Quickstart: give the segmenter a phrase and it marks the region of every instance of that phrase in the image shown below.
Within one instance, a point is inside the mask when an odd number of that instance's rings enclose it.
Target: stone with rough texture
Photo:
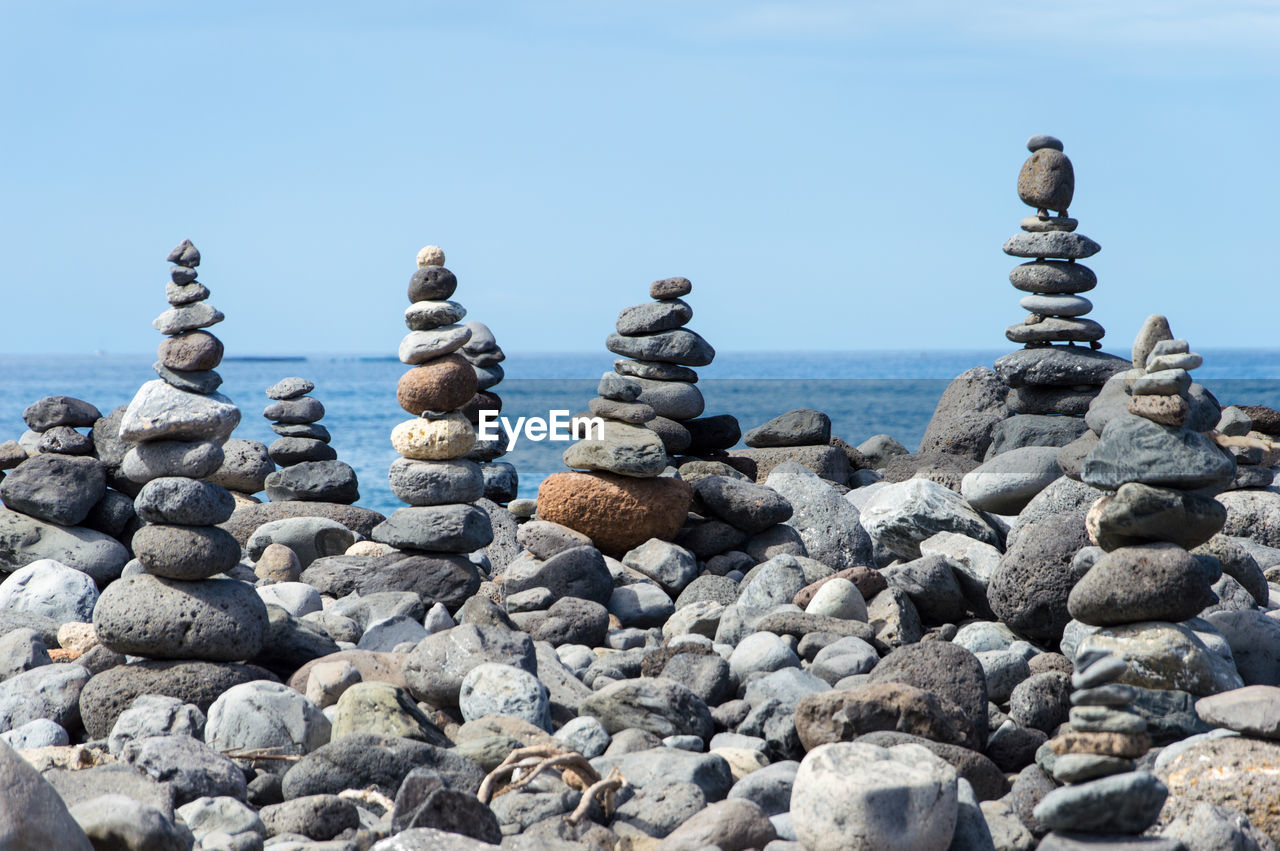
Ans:
[[[743,441],[747,446],[758,448],[810,445],[825,445],[830,442],[831,432],[831,422],[828,416],[822,412],[810,409],[797,409],[778,416],[761,425],[749,430],[743,437]]]
[[[1202,696],[1241,687],[1243,683],[1233,664],[1216,656],[1195,633],[1183,625],[1163,622],[1145,622],[1121,626],[1107,627],[1090,634],[1080,642],[1077,654],[1098,652],[1115,654],[1124,657],[1128,667],[1119,682],[1152,689],[1179,690]]]
[[[267,622],[266,608],[251,586],[233,579],[204,580],[197,583],[172,580],[141,574],[120,579],[103,592],[95,609],[93,623],[102,644],[118,652],[160,659],[204,659],[212,661],[238,661],[253,658],[262,648]]]
[[[1018,538],[1010,543],[987,589],[987,597],[995,614],[1015,632],[1034,641],[1057,642],[1071,617],[1067,605],[1071,590],[1084,572],[1072,563],[1076,553],[1088,543],[1082,513],[1055,514],[1027,525]]]
[[[1167,541],[1189,549],[1205,544],[1222,529],[1227,517],[1226,507],[1215,500],[1184,491],[1153,487],[1138,483],[1128,483],[1121,486],[1114,495],[1104,498],[1091,509],[1089,521],[1091,534],[1103,548],[1109,551],[1119,547],[1155,541]]]
[[[241,545],[247,547],[249,539],[260,526],[273,521],[296,517],[321,517],[341,524],[351,531],[367,538],[375,527],[386,519],[383,515],[372,510],[351,505],[323,502],[286,501],[282,502],[242,505],[222,527],[231,533]]]
[[[1192,617],[1217,600],[1209,586],[1216,578],[1201,561],[1176,544],[1158,543],[1121,547],[1100,557],[1071,590],[1067,603],[1070,616],[1083,623],[1098,626],[1119,625],[1136,621],[1182,621]]]
[[[667,456],[665,448],[657,433],[646,427],[613,420],[604,420],[603,438],[581,440],[565,450],[562,456],[565,466],[642,478],[657,476],[667,465]]]
[[[1280,842],[1280,813],[1275,805],[1280,796],[1280,745],[1272,742],[1240,737],[1227,737],[1199,741],[1178,753],[1158,770],[1158,775],[1168,787],[1171,798],[1222,806],[1237,810],[1274,842]]]
[[[1017,184],[1018,197],[1026,204],[1039,209],[1059,211],[1064,216],[1072,201],[1075,187],[1073,167],[1069,158],[1062,152],[1060,141],[1056,147],[1048,145],[1032,148],[1032,154],[1024,163],[1019,173]]]
[[[714,358],[715,351],[709,343],[695,332],[683,328],[635,337],[629,337],[614,332],[606,339],[606,347],[612,352],[627,358],[695,367],[709,365]]]
[[[748,533],[758,533],[776,524],[787,521],[793,513],[793,508],[788,500],[771,487],[720,475],[712,475],[700,479],[691,486],[700,505],[713,515]]]
[[[358,483],[355,471],[344,462],[335,460],[304,462],[270,473],[263,482],[268,496],[274,502],[292,500],[326,502],[352,503],[359,499]]]
[[[561,473],[547,477],[538,488],[538,513],[540,518],[571,528],[588,536],[600,550],[611,555],[621,554],[652,538],[672,540],[684,522],[691,499],[690,487],[681,480],[672,478],[640,479],[610,474]]]
[[[159,694],[142,694],[135,698],[128,708],[120,714],[111,730],[108,740],[108,750],[117,757],[128,742],[158,735],[184,735],[203,740],[206,715],[197,707],[175,698]]]
[[[59,426],[78,428],[93,426],[102,415],[98,409],[90,403],[73,397],[63,396],[48,396],[41,399],[27,407],[23,414],[23,419],[29,429],[38,433],[42,433]]]
[[[421,366],[416,366],[402,374],[397,387],[397,400],[405,411],[418,417],[425,412],[445,412],[459,409],[475,396],[478,389],[476,373],[469,362],[456,353],[446,355]]]
[[[395,547],[437,552],[460,553],[474,552],[492,542],[493,535],[488,516],[483,509],[474,505],[455,504],[447,505],[399,508],[383,523],[373,529],[371,536],[373,540]]]
[[[222,443],[223,460],[220,465],[207,479],[209,483],[218,485],[237,492],[249,494],[258,493],[264,489],[266,479],[275,469],[275,464],[271,459],[266,445],[256,441],[231,438]]]
[[[175,805],[179,806],[203,797],[229,796],[244,801],[247,791],[244,775],[232,760],[208,747],[203,743],[184,735],[160,735],[131,741],[121,750],[121,759],[159,781],[172,785]]]
[[[1009,415],[1004,401],[1008,391],[1004,383],[987,367],[974,367],[953,379],[942,395],[929,422],[919,448],[919,452],[944,452],[961,455],[980,461],[987,453],[995,426]]]
[[[802,761],[794,783],[790,811],[798,839],[811,851],[863,849],[870,851],[943,851],[950,845],[958,814],[957,778],[954,769],[918,745],[901,745],[887,749],[859,743],[826,744],[808,753]]]
[[[1155,775],[1138,771],[1117,774],[1059,788],[1046,795],[1034,808],[1035,818],[1052,830],[1136,835],[1151,826],[1157,819],[1169,791]]]
[[[75,526],[82,522],[107,490],[103,463],[96,458],[55,454],[40,454],[28,459],[9,472],[0,483],[0,498],[8,509],[63,526]]]
[[[185,441],[155,441],[135,445],[128,450],[121,463],[121,471],[125,477],[138,484],[143,484],[157,478],[168,476],[182,476],[197,479],[202,479],[212,474],[224,463],[226,448],[210,441],[189,442]]]
[[[96,848],[144,848],[150,851],[187,851],[190,847],[186,831],[178,827],[160,810],[125,795],[111,794],[97,797],[71,807],[71,814]]]
[[[964,648],[948,642],[924,642],[898,648],[883,658],[870,675],[869,681],[875,683],[899,682],[931,692],[960,706],[972,721],[980,741],[986,740],[988,696],[985,677],[981,664],[973,654]]]

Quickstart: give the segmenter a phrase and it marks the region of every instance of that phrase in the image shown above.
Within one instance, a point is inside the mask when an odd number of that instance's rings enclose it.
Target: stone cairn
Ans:
[[[1224,407],[1216,429],[1215,441],[1232,455],[1237,464],[1236,475],[1232,483],[1224,490],[1241,490],[1267,487],[1273,484],[1280,470],[1280,423],[1273,410],[1259,406],[1233,406]]]
[[[13,469],[8,476],[0,472],[0,499],[7,508],[45,522],[66,526],[77,526],[86,521],[94,508],[107,493],[107,482],[103,463],[95,457],[92,439],[76,429],[93,426],[101,416],[97,408],[85,401],[65,396],[52,396],[38,400],[24,411],[23,418],[29,429],[17,442],[10,441],[0,446],[0,469]]]
[[[466,409],[470,422],[477,424],[480,410],[501,412],[502,400],[493,389],[504,379],[504,371],[501,365],[505,355],[492,332],[485,324],[470,320],[462,325],[471,331],[471,337],[458,352],[473,366],[477,376],[478,392]],[[479,440],[467,457],[479,463],[485,484],[485,497],[498,504],[505,505],[516,498],[518,491],[518,474],[514,465],[497,459],[506,454],[506,440],[500,435],[493,441]]]
[[[458,287],[455,275],[444,266],[444,253],[432,245],[417,254],[418,268],[410,278],[405,322],[410,330],[399,346],[399,359],[410,367],[398,381],[397,401],[413,417],[392,429],[391,442],[401,457],[392,463],[389,476],[392,493],[410,506],[398,509],[371,531],[373,540],[399,549],[425,554],[468,554],[487,546],[494,539],[490,519],[484,509],[472,503],[484,496],[484,479],[479,465],[466,457],[476,444],[476,433],[464,410],[478,392],[477,370],[457,351],[472,338],[472,329],[456,323],[466,311],[450,298]]]
[[[691,293],[692,285],[688,278],[674,277],[653,282],[648,290],[653,301],[623,309],[617,318],[616,331],[606,340],[606,348],[624,357],[614,362],[614,373],[634,379],[641,391],[635,399],[653,409],[655,416],[646,423],[661,439],[668,455],[707,456],[720,453],[736,443],[741,433],[736,420],[730,416],[701,418],[706,403],[697,386],[698,374],[690,367],[711,365],[715,354],[713,347],[697,333],[684,327],[692,318],[692,307],[680,297]]]
[[[1022,166],[1017,183],[1018,196],[1037,213],[1021,220],[1022,232],[1007,240],[1002,250],[1010,256],[1031,259],[1010,271],[1010,283],[1025,294],[1019,304],[1030,313],[1024,322],[1005,329],[1008,340],[1026,345],[1024,349],[999,358],[993,365],[998,376],[1011,388],[1006,401],[1013,414],[1082,416],[1108,378],[1129,366],[1123,359],[1097,351],[1105,331],[1098,322],[1083,317],[1092,310],[1092,303],[1080,294],[1094,289],[1098,279],[1091,269],[1077,262],[1101,251],[1099,244],[1076,231],[1078,221],[1066,215],[1074,193],[1074,171],[1059,139],[1039,134],[1026,142],[1031,154]]]
[[[1075,660],[1069,716],[1069,731],[1062,732],[1047,744],[1054,755],[1051,768],[1055,780],[1066,785],[1050,792],[1034,807],[1033,816],[1052,831],[1045,840],[1050,846],[1067,839],[1053,834],[1097,834],[1118,838],[1138,835],[1156,822],[1168,794],[1167,788],[1154,774],[1136,769],[1134,759],[1143,756],[1152,745],[1143,716],[1130,710],[1137,690],[1119,682],[1129,669],[1124,659],[1104,651],[1078,653]]]
[[[264,417],[271,421],[271,428],[279,437],[267,448],[270,459],[281,468],[267,476],[265,483],[268,495],[273,501],[288,500],[319,501],[350,505],[359,499],[358,482],[354,469],[337,459],[337,454],[330,444],[331,436],[327,428],[319,424],[325,412],[322,402],[308,394],[314,389],[314,382],[298,377],[283,378],[267,390],[266,394],[271,401],[264,411]]]
[[[200,480],[215,471],[223,461],[222,446],[240,420],[240,412],[229,399],[215,391],[221,380],[214,370],[223,355],[223,344],[206,329],[222,320],[224,315],[207,303],[208,289],[195,280],[201,253],[187,240],[167,255],[172,264],[166,297],[172,306],[152,323],[165,336],[155,368],[160,377],[143,385],[128,406],[120,426],[120,438],[133,443],[121,464],[125,475],[142,486],[134,502],[137,516],[146,523],[131,540],[139,569],[106,587],[93,613],[94,624],[101,643],[116,652],[149,658],[228,662],[252,659],[262,649],[268,618],[265,606],[251,585],[235,579],[213,578],[237,566],[242,550],[233,535],[216,525],[229,520],[236,503],[226,488]]]
[[[692,495],[687,483],[661,474],[672,464],[669,455],[694,450],[694,436],[705,403],[695,383],[698,375],[689,367],[709,365],[715,350],[699,334],[683,327],[692,317],[692,309],[680,297],[691,292],[691,282],[679,277],[654,281],[649,290],[654,301],[622,310],[605,347],[622,357],[597,385],[598,396],[588,402],[589,413],[574,416],[575,429],[590,418],[599,418],[604,428],[578,434],[585,437],[562,453],[566,467],[590,472],[559,474],[547,478],[540,487],[537,504],[539,518],[561,524],[587,535],[602,552],[619,556],[651,538],[671,541],[684,525]],[[698,449],[717,452],[723,448],[711,426]]]
[[[1181,624],[1219,601],[1212,588],[1223,572],[1217,558],[1194,555],[1187,550],[1204,544],[1223,528],[1227,511],[1211,496],[1232,480],[1235,463],[1203,432],[1218,421],[1216,406],[1191,392],[1190,371],[1202,363],[1183,340],[1174,340],[1163,317],[1151,317],[1135,343],[1132,362],[1143,365],[1123,374],[1129,394],[1123,411],[1113,408],[1096,446],[1083,461],[1082,479],[1089,485],[1111,492],[1097,499],[1086,516],[1086,530],[1096,545],[1078,553],[1073,567],[1086,571],[1070,592],[1067,610],[1077,622],[1100,629],[1082,638],[1075,653],[1070,730],[1048,743],[1057,756],[1052,770],[1056,779],[1071,784],[1044,797],[1033,814],[1053,830],[1136,836],[1156,821],[1168,790],[1152,773],[1134,770],[1133,759],[1143,756],[1152,745],[1144,716],[1130,710],[1139,691],[1133,687],[1169,688],[1171,681],[1193,694],[1208,694],[1240,684],[1236,676],[1221,678],[1207,671],[1145,672],[1126,660],[1142,657],[1142,647],[1158,641],[1193,642],[1192,633]]]

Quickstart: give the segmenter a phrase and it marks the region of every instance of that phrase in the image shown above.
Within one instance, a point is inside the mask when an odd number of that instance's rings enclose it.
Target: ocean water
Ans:
[[[707,414],[732,413],[746,430],[786,411],[803,406],[825,411],[833,422],[833,433],[855,445],[875,434],[888,433],[914,451],[949,380],[972,366],[987,365],[1009,349],[982,351],[943,351],[720,353],[713,365],[698,370]],[[224,380],[221,390],[241,407],[243,419],[234,436],[270,443],[275,438],[261,412],[268,402],[263,391],[283,377],[298,375],[316,383],[314,394],[327,408],[323,424],[330,430],[337,455],[357,470],[361,494],[359,504],[385,513],[400,506],[387,485],[387,470],[396,456],[388,438],[392,427],[407,417],[395,401],[396,384],[405,367],[393,357],[316,355],[286,358],[227,358],[219,368]],[[0,355],[0,440],[15,439],[26,429],[20,416],[27,405],[46,395],[70,395],[90,401],[105,412],[129,402],[139,385],[154,378],[151,355],[63,356]],[[605,352],[510,354],[504,365],[507,377],[497,388],[505,417],[547,417],[551,410],[584,411],[601,374],[611,368],[613,356]],[[1225,404],[1265,404],[1280,409],[1280,350],[1204,350],[1205,365],[1194,374]],[[505,459],[519,469],[521,496],[533,497],[542,478],[565,469],[560,460],[565,442],[519,440]]]

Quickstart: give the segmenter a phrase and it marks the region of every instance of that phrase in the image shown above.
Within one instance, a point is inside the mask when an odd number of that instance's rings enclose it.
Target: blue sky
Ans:
[[[1280,175],[1275,150],[1280,128],[1280,6],[1268,0],[1037,3],[910,0],[879,4],[820,2],[378,2],[0,3],[0,301],[5,319],[0,352],[145,352],[160,340],[148,323],[162,309],[167,249],[189,236],[206,255],[200,274],[228,319],[217,329],[231,355],[336,352],[395,353],[416,249],[441,244],[461,282],[457,298],[512,351],[600,349],[619,309],[646,299],[649,280],[679,274],[693,279],[694,327],[722,350],[1003,348],[1003,328],[1022,317],[1000,247],[1027,211],[1013,191],[1029,134],[1058,134],[1076,165],[1079,229],[1102,244],[1093,317],[1109,328],[1104,348],[1123,353],[1148,312],[1168,313],[1176,331],[1198,346],[1276,346],[1280,282],[1274,255]]]

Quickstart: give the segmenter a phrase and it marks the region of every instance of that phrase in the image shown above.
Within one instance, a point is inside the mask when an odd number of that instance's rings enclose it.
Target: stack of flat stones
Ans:
[[[84,522],[108,490],[104,464],[94,456],[94,445],[91,438],[76,429],[92,426],[101,416],[97,408],[85,401],[64,396],[42,398],[27,408],[23,416],[29,430],[17,443],[10,442],[1,447],[0,467],[13,470],[0,481],[0,499],[8,509],[46,522],[64,526],[77,526]]]
[[[1205,433],[1218,419],[1216,410],[1192,412],[1190,371],[1201,364],[1201,356],[1191,352],[1185,340],[1174,340],[1163,317],[1153,317],[1139,337],[1133,357],[1147,368],[1127,373],[1130,393],[1126,411],[1112,415],[1082,466],[1082,481],[1107,492],[1092,505],[1086,517],[1086,529],[1097,547],[1084,549],[1077,557],[1078,566],[1089,568],[1070,593],[1067,610],[1078,621],[1091,626],[1112,628],[1142,622],[1181,622],[1219,601],[1211,588],[1223,571],[1216,557],[1187,552],[1209,541],[1225,525],[1226,508],[1212,497],[1234,479],[1236,463]]]
[[[697,333],[685,327],[692,318],[692,307],[681,298],[691,293],[692,285],[688,278],[674,277],[652,282],[649,291],[652,301],[624,309],[618,316],[616,330],[605,342],[609,351],[624,357],[614,362],[614,373],[634,379],[642,390],[635,401],[649,406],[656,415],[646,423],[661,439],[669,456],[719,457],[739,440],[741,432],[733,416],[701,417],[706,403],[697,386],[698,376],[693,367],[711,365],[715,354],[714,348]]]
[[[470,338],[459,350],[460,355],[469,362],[476,372],[478,391],[466,408],[467,415],[473,424],[477,423],[480,411],[484,410],[500,413],[503,402],[494,389],[504,378],[502,363],[506,358],[492,331],[484,324],[474,320],[462,324],[472,332]],[[497,460],[506,454],[506,438],[500,434],[496,440],[479,440],[467,457],[480,463],[485,485],[485,497],[496,503],[504,505],[515,499],[518,491],[518,476],[515,466],[507,462]]]
[[[1072,840],[1102,847],[1128,847],[1123,838],[1140,835],[1157,821],[1169,790],[1153,773],[1136,769],[1135,761],[1152,747],[1143,715],[1130,711],[1137,690],[1120,682],[1129,667],[1122,657],[1104,652],[1077,654],[1070,698],[1069,727],[1048,742],[1054,779],[1065,785],[1048,793],[1034,808],[1033,816],[1052,831],[1042,847],[1078,847]],[[1178,842],[1161,838],[1150,840],[1154,848],[1183,847]]]
[[[266,491],[272,501],[297,500],[351,505],[359,498],[356,472],[344,462],[337,460],[337,454],[330,444],[331,436],[327,428],[319,424],[325,412],[322,402],[308,394],[315,388],[313,382],[299,377],[287,377],[266,390],[266,394],[271,401],[264,411],[264,417],[271,421],[271,428],[279,437],[267,448],[270,459],[281,468],[269,474],[265,480]]]
[[[389,476],[392,492],[410,507],[398,509],[371,531],[373,540],[416,554],[469,554],[487,546],[494,539],[490,519],[484,508],[471,504],[484,496],[484,479],[478,464],[466,456],[475,448],[476,433],[464,410],[478,392],[477,371],[458,351],[472,338],[472,329],[456,323],[466,311],[450,298],[458,287],[455,275],[444,266],[444,253],[437,247],[429,246],[421,251],[407,291],[411,304],[404,314],[409,331],[399,346],[399,359],[410,367],[399,380],[396,397],[403,409],[414,417],[393,428],[390,441],[401,457],[391,464]]]
[[[655,478],[668,468],[668,455],[661,436],[648,426],[658,417],[653,407],[639,399],[644,391],[639,381],[631,377],[609,372],[603,375],[597,387],[598,396],[588,401],[589,415],[603,422],[603,430],[585,432],[589,436],[566,449],[562,456],[563,463],[572,468],[610,473],[637,478]],[[581,426],[583,414],[575,418],[575,427]]]
[[[120,438],[133,443],[122,462],[122,472],[141,487],[134,503],[138,518],[146,523],[131,539],[136,561],[103,592],[94,611],[94,624],[101,643],[119,653],[148,658],[230,662],[251,659],[261,651],[267,624],[266,608],[251,585],[232,578],[214,578],[238,565],[242,550],[233,535],[216,525],[229,520],[236,502],[225,488],[202,480],[223,463],[223,445],[241,418],[233,402],[213,390],[221,383],[214,370],[222,357],[222,344],[205,328],[223,319],[221,313],[204,303],[209,291],[194,281],[201,254],[186,240],[169,254],[171,282],[167,289],[172,308],[155,320],[154,326],[169,336],[160,346],[159,379],[143,384],[128,407],[120,424]]]
[[[1081,294],[1095,288],[1098,279],[1092,270],[1079,262],[1101,251],[1098,243],[1075,231],[1079,222],[1067,215],[1074,193],[1074,171],[1060,140],[1048,135],[1036,135],[1026,143],[1031,155],[1022,166],[1017,185],[1018,197],[1037,212],[1021,221],[1022,233],[1010,238],[1002,248],[1007,255],[1030,259],[1010,272],[1012,286],[1025,293],[1019,304],[1029,313],[1024,322],[1007,328],[1006,338],[1027,347],[996,360],[995,371],[1011,389],[1006,400],[1010,410],[1017,414],[1081,416],[1109,377],[1129,366],[1124,360],[1098,351],[1104,332],[1102,325],[1086,317],[1093,304]]]

